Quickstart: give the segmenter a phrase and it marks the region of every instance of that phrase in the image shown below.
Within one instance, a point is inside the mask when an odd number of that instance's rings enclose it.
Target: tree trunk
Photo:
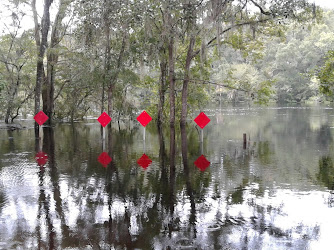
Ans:
[[[41,85],[42,103],[42,108],[43,112],[47,115],[48,111],[47,112],[48,107],[47,103],[48,97],[48,69],[49,66],[47,61],[47,69],[46,76],[44,71],[43,76],[44,74],[43,80]],[[44,63],[43,65],[43,72],[44,70]]]
[[[165,99],[166,80],[166,69],[167,63],[164,55],[165,53],[163,49],[163,55],[161,56],[162,58],[160,64],[160,72],[161,70],[160,77],[159,96],[158,110],[158,114],[157,123],[159,127],[162,124],[163,120],[163,110]]]
[[[101,102],[101,112],[102,114],[105,110],[104,103],[105,105],[105,88],[108,83],[108,79],[110,79],[110,72],[111,66],[110,59],[111,61],[110,49],[111,51],[110,42],[110,21],[108,17],[110,11],[109,8],[106,8],[103,18],[104,24],[105,43],[104,68],[104,72],[102,85]],[[106,1],[103,3],[107,4]]]
[[[107,36],[106,40],[107,40],[105,48],[105,58],[104,69],[104,73],[102,85],[101,102],[101,112],[102,114],[105,110],[104,103],[105,105],[105,87],[107,84],[110,72],[110,43],[109,32],[105,35]],[[109,28],[108,29],[109,31]]]
[[[47,75],[45,83],[43,86],[43,107],[44,113],[50,118],[47,120],[47,124],[51,125],[54,111],[54,100],[55,78],[55,68],[58,62],[58,52],[55,51],[61,39],[60,36],[59,31],[62,21],[65,16],[65,12],[67,8],[68,4],[65,0],[60,0],[60,4],[55,20],[52,30],[50,44],[49,51],[47,59]],[[44,103],[45,100],[45,105]]]
[[[170,98],[170,126],[174,126],[175,124],[175,80],[174,67],[175,63],[174,56],[174,41],[173,37],[172,37],[169,42],[168,48],[169,54],[168,58],[169,72],[169,78]]]
[[[50,125],[51,125],[54,111],[54,102],[55,70],[55,65],[57,64],[58,60],[58,54],[56,53],[52,50],[55,46],[56,41],[58,40],[51,39],[51,49],[47,58],[47,76],[44,82],[43,87],[43,94],[42,92],[43,99],[43,110],[44,112],[49,118],[46,123]]]
[[[111,78],[108,89],[108,114],[111,118],[112,116],[112,99],[113,89],[117,81],[121,68],[123,61],[124,54],[126,42],[126,36],[127,38],[126,31],[124,31],[121,49],[119,53],[117,63],[115,72]]]
[[[109,116],[112,117],[112,107],[113,101],[112,103],[113,99],[112,101],[113,91],[114,83],[113,83],[109,85],[107,95],[108,104],[107,105],[108,111],[107,111]]]
[[[55,79],[55,65],[57,64],[58,60],[58,55],[52,53],[50,56],[51,57],[51,61],[48,62],[48,86],[47,110],[49,118],[48,122],[51,124],[53,119],[54,107],[54,99]]]
[[[36,0],[32,0],[32,8],[34,16],[35,28],[35,38],[38,51],[37,67],[36,74],[35,100],[35,114],[39,113],[40,107],[40,102],[41,88],[45,77],[43,60],[47,46],[47,40],[49,31],[50,23],[50,14],[49,10],[53,0],[44,0],[44,8],[42,21],[41,26],[41,36],[40,38],[39,30],[40,26],[37,20]],[[35,123],[35,132],[39,128],[37,123]]]
[[[190,37],[189,45],[187,53],[185,68],[184,72],[184,76],[182,92],[182,103],[181,118],[181,122],[180,120],[181,125],[185,125],[186,124],[187,114],[187,101],[188,89],[190,69],[190,65],[193,58],[193,52],[195,41],[195,37],[193,36]]]

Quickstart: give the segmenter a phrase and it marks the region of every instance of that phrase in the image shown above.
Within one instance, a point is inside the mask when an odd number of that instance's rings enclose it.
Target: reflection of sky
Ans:
[[[227,207],[226,202],[227,194],[223,191],[220,198],[214,198],[213,186],[210,187],[202,202],[196,204],[197,216],[196,226],[197,237],[192,244],[201,247],[206,247],[212,237],[211,233],[218,231],[223,233],[225,221],[224,217],[227,212],[235,226],[231,230],[226,232],[230,243],[236,247],[240,245],[240,239],[248,234],[249,240],[249,246],[256,245],[261,237],[261,245],[265,250],[275,245],[276,249],[285,249],[286,243],[292,239],[296,242],[301,241],[297,244],[307,244],[301,238],[306,237],[311,237],[310,244],[311,249],[325,249],[332,240],[332,227],[334,223],[333,208],[329,208],[326,202],[330,197],[329,192],[313,191],[301,192],[297,190],[282,189],[277,188],[273,196],[269,195],[269,190],[265,191],[263,197],[256,197],[252,192],[259,187],[255,184],[245,188],[243,195],[244,202]],[[36,227],[36,217],[38,213],[37,200],[39,189],[37,185],[38,180],[36,171],[31,168],[22,178],[25,187],[21,188],[14,183],[2,178],[2,189],[11,193],[1,213],[1,233],[4,240],[10,239],[10,235],[15,232],[17,226],[22,226],[24,231],[33,233]],[[81,187],[77,188],[66,180],[62,179],[59,184],[64,208],[66,212],[66,224],[74,230],[77,226],[78,218],[84,219],[91,211],[94,223],[102,224],[109,219],[108,195],[104,192],[100,198],[101,202],[92,211],[86,202],[88,197],[82,197]],[[133,235],[140,235],[140,223],[139,218],[146,212],[148,208],[153,206],[153,197],[142,198],[136,207],[129,199],[122,200],[115,195],[111,208],[112,219],[123,218],[126,208],[131,215],[129,232]],[[266,209],[269,205],[273,210],[264,213],[266,226],[276,227],[289,234],[291,238],[283,240],[272,236],[265,231],[261,236],[250,222],[253,216],[260,220],[260,216],[254,207],[247,205],[250,201]],[[184,190],[177,194],[178,198],[175,205],[175,215],[179,216],[181,227],[187,228],[191,211],[190,201],[187,192]],[[50,198],[50,212],[57,235],[61,235],[60,221],[56,215],[54,199]],[[88,186],[97,186],[96,190],[87,195],[93,200],[97,198],[99,187],[105,184],[91,176]],[[46,239],[47,227],[45,223],[45,214],[40,219],[43,239]],[[52,197],[52,188],[45,185],[46,195]],[[170,244],[169,240],[164,243],[162,239],[155,239],[157,245]],[[175,234],[175,244],[182,239],[179,234]],[[31,181],[34,188],[25,186]],[[1,177],[8,174],[4,173],[4,168],[1,173]],[[81,199],[80,205],[79,207],[77,199]],[[316,234],[319,227],[320,233]]]
[[[262,163],[255,151],[247,166],[237,167],[243,164],[235,159],[230,159],[232,165],[228,167],[228,149],[238,149],[242,159],[248,156],[235,145],[243,146],[238,136],[242,135],[233,122],[239,120],[241,129],[248,128],[252,133],[252,139],[255,140],[256,129],[262,131],[258,139],[268,141],[267,134],[261,130],[266,124],[267,118],[263,118],[259,123],[253,122],[260,116],[261,110],[248,111],[243,109],[240,115],[224,116],[223,131],[220,124],[211,123],[206,129],[205,140],[205,151],[212,164],[203,174],[210,177],[209,187],[201,189],[202,200],[198,201],[195,194],[196,216],[195,227],[198,235],[190,243],[185,240],[191,238],[188,231],[191,214],[191,201],[185,185],[176,192],[174,219],[162,204],[158,204],[157,209],[163,222],[160,234],[157,233],[153,241],[157,249],[164,248],[172,242],[176,246],[182,243],[209,249],[214,238],[223,245],[228,243],[238,250],[242,241],[247,235],[249,248],[256,249],[259,245],[264,249],[285,249],[289,242],[296,249],[309,245],[313,249],[325,249],[332,240],[331,228],[334,223],[333,208],[328,207],[328,201],[331,197],[330,193],[318,183],[312,183],[304,175],[307,171],[302,168],[311,166],[316,173],[318,169],[316,157],[312,163],[301,162],[301,169],[295,168],[294,161],[284,163],[281,158],[292,156],[287,148],[276,157],[281,148],[287,146],[275,138],[294,135],[278,133],[275,137],[269,130],[270,140],[268,144],[274,151],[269,160],[276,160]],[[62,233],[61,220],[56,209],[53,186],[50,177],[50,169],[46,166],[44,183],[40,188],[38,175],[39,169],[28,153],[16,154],[6,154],[1,158],[0,179],[0,192],[5,194],[5,203],[0,212],[0,233],[1,237],[0,248],[12,241],[14,232],[20,228],[24,232],[29,232],[31,241],[36,243],[35,233],[37,225],[41,226],[42,239],[46,240],[48,231],[45,212],[41,213],[41,218],[37,220],[39,191],[42,187],[50,204],[50,215],[57,237],[61,237]],[[109,194],[105,191],[106,183],[105,176],[98,175],[84,176],[85,180],[78,180],[65,171],[59,175],[59,185],[66,224],[74,231],[88,229],[78,228],[77,221],[85,221],[86,225],[102,225],[109,220],[109,213],[114,221],[122,222],[127,212],[129,216],[129,233],[134,237],[142,232],[144,221],[150,221],[149,209],[157,198],[154,193],[140,194],[136,202],[125,193],[124,197],[112,192],[110,209],[108,205]],[[308,148],[319,147],[313,139],[321,127],[331,121],[324,118],[332,114],[332,110],[315,110],[304,109],[309,120],[304,123],[311,125],[316,114],[321,122],[320,126],[311,127],[307,145]],[[154,176],[161,171],[157,162],[158,148],[148,139],[148,152],[155,160],[146,172],[138,168],[138,174],[130,177],[134,179],[142,175],[145,188],[151,188],[148,175]],[[279,109],[274,126],[279,133],[282,127],[275,127],[294,116],[296,110]],[[139,157],[142,153],[142,131],[140,128],[134,136],[137,140],[131,148]],[[177,220],[179,229],[173,232],[170,240],[164,233],[164,227],[172,220]],[[249,180],[242,187],[242,198],[233,204],[232,194],[245,178]],[[189,169],[194,178],[199,171],[189,159]],[[320,153],[312,150],[300,153],[302,158],[309,153],[311,158]],[[124,178],[122,171],[126,168],[138,167],[134,160],[132,166],[119,166],[121,178]],[[289,236],[280,237],[270,234],[270,230],[275,230]],[[85,160],[80,169],[85,171],[90,167]],[[153,133],[147,133],[147,137],[157,141]],[[60,163],[66,160],[55,157],[61,170]],[[218,128],[223,135],[217,136],[218,132],[209,128]],[[265,229],[261,235],[259,228],[262,222]],[[209,144],[214,140],[222,142],[220,144]],[[287,175],[294,175],[289,179],[283,179]],[[96,161],[96,167],[103,169]],[[244,123],[242,119],[247,119],[249,123]],[[15,158],[15,166],[10,164]],[[189,155],[195,159],[198,155]],[[301,127],[290,130],[298,131]],[[177,169],[183,168],[179,163]],[[263,209],[263,214],[257,211]],[[263,193],[258,194],[261,188]],[[310,175],[314,177],[314,172]]]
[[[5,167],[2,167],[0,173],[0,191],[4,193],[5,200],[5,204],[0,210],[0,235],[2,234],[10,236],[17,230],[16,226],[21,226],[23,231],[33,232],[35,230],[38,207],[38,199],[37,201],[38,193],[38,168],[33,164],[28,163],[25,159],[21,159],[18,157],[14,157],[17,161],[17,165]],[[3,242],[0,242],[0,247]]]

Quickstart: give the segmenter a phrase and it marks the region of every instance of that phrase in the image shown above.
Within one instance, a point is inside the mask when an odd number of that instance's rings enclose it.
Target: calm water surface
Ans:
[[[331,107],[307,107],[231,108],[205,111],[212,120],[204,130],[204,142],[200,142],[200,132],[191,120],[186,128],[172,130],[168,127],[159,129],[151,122],[146,128],[146,136],[144,141],[142,127],[125,122],[106,132],[106,139],[103,143],[100,127],[95,120],[73,124],[59,124],[52,128],[43,128],[43,140],[36,142],[33,129],[14,131],[0,130],[0,249],[226,249],[333,249],[334,201],[334,153],[333,149],[334,111]],[[112,158],[111,163],[103,165],[97,160],[103,151]],[[247,133],[247,144],[243,145],[243,133]],[[33,126],[32,121],[25,121],[29,126]],[[175,132],[175,143],[172,138]],[[145,154],[148,158],[141,158]]]

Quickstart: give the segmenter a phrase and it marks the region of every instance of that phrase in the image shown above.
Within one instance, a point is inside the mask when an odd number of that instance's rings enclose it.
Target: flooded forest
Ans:
[[[252,0],[126,0],[122,1],[42,0],[3,0],[0,6],[0,249],[331,249],[334,200],[334,91],[334,10],[318,1]]]

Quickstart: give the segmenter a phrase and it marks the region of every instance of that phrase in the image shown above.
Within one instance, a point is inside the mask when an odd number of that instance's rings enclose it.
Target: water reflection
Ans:
[[[188,197],[190,201],[190,207],[189,224],[189,228],[187,231],[193,232],[188,237],[192,238],[196,238],[197,233],[196,222],[196,208],[194,196],[194,193],[190,179],[190,174],[188,162],[188,149],[187,134],[187,130],[185,126],[181,126],[181,136],[182,154],[184,173],[184,177],[186,185],[186,189]],[[191,240],[187,240],[186,242],[191,242]]]
[[[48,159],[48,155],[45,153],[46,152],[40,151],[36,154],[35,158],[36,162],[37,162],[38,166],[43,167],[45,167],[43,166],[47,163]]]
[[[176,150],[175,133],[175,128],[172,124],[169,129],[170,129],[170,145],[169,150],[170,148],[169,161],[169,182],[167,175],[167,168],[166,170],[166,174],[163,179],[165,184],[168,188],[166,190],[166,199],[165,197],[167,209],[169,213],[167,218],[169,218],[167,226],[168,230],[168,236],[170,239],[173,235],[173,232],[177,232],[180,226],[179,223],[180,221],[177,214],[175,214],[175,209],[176,197],[175,193],[176,177],[176,168],[175,163],[176,159],[175,148]],[[161,136],[160,144],[163,149],[165,148],[163,137]],[[159,132],[162,136],[162,130],[160,126]]]
[[[332,157],[328,156],[322,156],[319,160],[319,172],[317,176],[318,180],[324,183],[330,190],[334,190],[334,167]]]
[[[148,167],[152,162],[152,160],[144,153],[137,161],[138,165],[139,165],[144,169],[146,170]]]
[[[210,166],[210,162],[206,159],[204,155],[202,155],[198,157],[194,163],[196,167],[198,167],[201,171],[205,171],[207,167],[208,168]]]
[[[103,165],[102,166],[106,168],[107,166],[112,160],[108,153],[107,152],[103,152],[98,156],[98,160],[97,158],[98,162],[99,162]]]
[[[334,169],[331,150],[333,139],[318,139],[331,116],[326,113],[321,125],[308,117],[322,112],[306,109],[300,114],[293,109],[265,110],[253,110],[249,116],[231,110],[225,111],[223,124],[210,124],[206,129],[202,150],[210,167],[201,172],[194,166],[201,147],[196,129],[192,126],[147,128],[147,154],[152,159],[145,171],[141,171],[136,162],[143,153],[142,129],[133,130],[108,128],[104,152],[112,158],[107,168],[102,168],[97,159],[101,152],[101,132],[99,127],[85,124],[61,125],[54,128],[43,128],[44,140],[34,142],[33,131],[22,131],[9,134],[4,131],[0,133],[1,146],[0,177],[0,248],[9,249],[21,248],[62,249],[66,248],[117,249],[175,249],[188,247],[194,249],[320,249],[332,239],[331,227],[334,222],[332,206]],[[34,158],[40,149],[49,156],[44,168],[38,168]],[[252,138],[247,147],[243,149],[242,135],[245,131]],[[287,124],[298,124],[305,133],[301,134],[298,127],[285,128]],[[327,126],[325,136],[333,137]]]

